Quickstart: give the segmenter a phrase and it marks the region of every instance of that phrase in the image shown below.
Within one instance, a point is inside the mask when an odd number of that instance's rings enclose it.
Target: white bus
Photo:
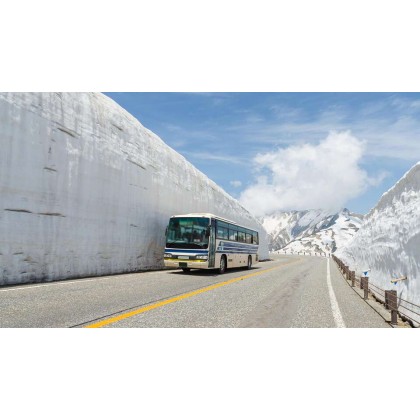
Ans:
[[[223,274],[227,268],[240,267],[246,267],[250,269],[258,260],[258,248],[259,240],[257,231],[241,226],[236,223],[209,213],[190,213],[190,214],[171,216],[166,232],[166,244],[164,256],[165,266],[171,268],[180,268],[185,272],[189,272],[192,268],[203,269],[218,269],[219,273]]]

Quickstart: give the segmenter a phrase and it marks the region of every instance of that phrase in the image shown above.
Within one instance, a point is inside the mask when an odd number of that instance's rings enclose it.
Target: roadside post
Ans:
[[[361,277],[361,287],[364,291],[364,299],[367,300],[368,300],[368,289],[369,291],[368,282],[368,277]]]

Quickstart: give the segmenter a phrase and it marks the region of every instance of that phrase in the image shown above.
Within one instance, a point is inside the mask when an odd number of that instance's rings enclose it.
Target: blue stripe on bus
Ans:
[[[257,252],[258,250],[258,245],[248,245],[244,244],[220,242],[218,247],[217,248],[218,251],[223,250],[228,250],[247,251],[251,251]]]
[[[258,247],[253,247],[239,246],[231,244],[227,244],[225,245],[219,245],[217,248],[217,250],[229,250],[248,251],[252,251],[256,252],[258,251]]]
[[[246,245],[230,243],[220,243],[218,247],[231,247],[245,249],[257,249],[258,247],[258,245]]]
[[[215,252],[221,254],[257,254],[257,251],[235,251],[225,250],[221,251],[219,250]]]
[[[250,244],[237,242],[231,241],[220,241],[219,244],[219,246],[230,245],[245,247],[258,247],[258,245],[256,244]]]
[[[243,247],[227,246],[220,246],[216,248],[219,249],[231,249],[248,250],[256,250],[259,248],[251,248]]]

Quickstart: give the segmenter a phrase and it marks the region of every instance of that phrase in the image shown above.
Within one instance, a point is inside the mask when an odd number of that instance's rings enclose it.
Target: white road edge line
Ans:
[[[92,278],[81,278],[74,280],[60,280],[48,282],[43,283],[31,286],[23,284],[21,287],[16,286],[14,287],[10,287],[0,288],[0,293],[5,292],[18,290],[22,290],[34,288],[65,285],[72,284],[80,282],[84,283],[89,282],[101,280],[106,280],[114,278],[116,276],[124,275],[125,276],[134,276],[140,274],[141,272],[136,273],[125,273],[115,274],[111,276],[100,276]],[[160,273],[160,271],[156,271],[155,273]]]
[[[345,324],[340,311],[336,297],[334,291],[332,287],[330,271],[330,260],[328,257],[327,262],[327,283],[329,292],[330,302],[334,319],[337,328],[346,328]]]
[[[54,282],[39,284],[40,285],[29,286],[15,287],[0,289],[0,293],[2,292],[6,292],[19,290],[23,290],[42,287],[55,286],[65,285],[77,283],[83,283],[101,280],[106,280],[112,278],[110,277],[96,277],[98,278],[90,279],[81,279],[73,281],[67,281],[63,280],[59,282]]]

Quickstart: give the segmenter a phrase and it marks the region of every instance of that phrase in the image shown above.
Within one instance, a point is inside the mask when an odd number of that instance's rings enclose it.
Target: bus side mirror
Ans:
[[[206,232],[205,234],[206,238],[210,237],[210,227],[207,227]]]
[[[168,225],[165,230],[165,238],[167,236],[168,232]]]

